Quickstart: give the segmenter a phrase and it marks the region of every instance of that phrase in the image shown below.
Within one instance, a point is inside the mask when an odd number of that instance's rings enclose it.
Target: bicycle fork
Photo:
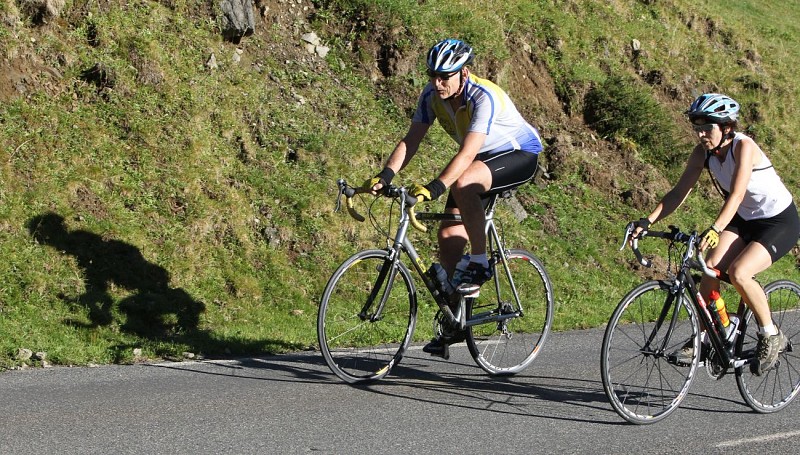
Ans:
[[[368,320],[371,322],[375,322],[381,319],[382,315],[382,311],[387,301],[391,291],[392,285],[397,273],[397,269],[390,258],[385,260],[379,272],[371,292],[358,315],[361,320]],[[375,311],[371,314],[368,312],[377,298],[379,293],[381,293],[379,304]]]
[[[368,320],[374,322],[380,320],[382,316],[382,312],[391,292],[395,278],[398,272],[398,265],[400,254],[403,249],[408,253],[415,267],[421,272],[420,258],[407,238],[408,227],[410,222],[408,216],[405,211],[405,201],[401,201],[401,218],[399,222],[398,231],[392,247],[388,248],[389,255],[384,261],[381,267],[371,292],[358,315],[361,320]],[[369,311],[381,291],[383,289],[378,307],[375,312],[369,315]],[[432,284],[424,277],[426,286],[431,289]]]
[[[646,342],[641,349],[642,354],[647,355],[651,355],[655,357],[664,357],[676,323],[677,322],[680,305],[680,287],[676,287],[670,290],[669,296],[665,302],[652,330]],[[654,348],[652,345],[655,341],[658,334],[668,315],[671,308],[675,308],[669,322],[669,326],[663,338],[660,342],[660,346]]]

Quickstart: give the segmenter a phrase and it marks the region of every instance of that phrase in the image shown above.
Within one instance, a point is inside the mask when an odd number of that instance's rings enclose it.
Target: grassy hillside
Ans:
[[[659,276],[664,270],[636,270],[629,252],[617,252],[623,225],[649,211],[680,171],[694,138],[680,115],[696,95],[710,90],[728,93],[743,104],[743,128],[757,137],[792,191],[798,192],[797,120],[800,6],[797,1],[745,1],[722,4],[711,0],[589,1],[459,1],[260,0],[255,3],[256,31],[235,43],[221,37],[221,12],[216,2],[123,0],[109,2],[0,0],[0,258],[0,369],[41,361],[18,359],[19,348],[46,353],[46,361],[61,364],[124,362],[198,354],[209,356],[278,352],[314,348],[317,299],[335,266],[359,248],[383,245],[384,239],[375,229],[334,211],[337,177],[358,183],[374,174],[405,130],[418,92],[426,82],[421,55],[436,40],[449,35],[468,40],[478,51],[474,72],[507,88],[522,113],[539,128],[547,143],[543,176],[517,194],[529,217],[520,223],[508,210],[499,215],[510,243],[526,247],[543,259],[553,279],[558,304],[554,322],[559,330],[603,324],[626,289],[645,276]],[[453,143],[434,127],[417,159],[398,179],[400,183],[430,180],[454,151]],[[684,209],[669,221],[682,226],[704,228],[721,202],[705,178]],[[797,276],[798,252],[781,262],[769,276]],[[418,338],[427,338],[433,303],[422,298]],[[426,258],[435,256],[435,235],[415,234]],[[313,31],[320,38],[319,48],[307,45]]]

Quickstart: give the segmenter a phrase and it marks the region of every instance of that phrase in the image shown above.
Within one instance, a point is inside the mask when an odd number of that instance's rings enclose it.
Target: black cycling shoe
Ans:
[[[470,262],[462,278],[462,283],[468,283],[480,286],[481,285],[492,277],[492,269],[481,264],[473,262]]]
[[[453,332],[448,331],[439,336],[434,338],[427,344],[423,347],[423,351],[432,355],[441,357],[446,360],[449,359],[449,345],[465,341],[466,337],[466,330],[454,330]]]
[[[443,335],[444,340],[448,345],[457,343],[462,342],[466,340],[466,334],[467,334],[466,330],[455,330],[452,332],[445,332]]]
[[[442,338],[438,337],[433,339],[423,347],[423,351],[432,355],[432,356],[436,356],[441,357],[446,360],[449,359],[449,345]]]

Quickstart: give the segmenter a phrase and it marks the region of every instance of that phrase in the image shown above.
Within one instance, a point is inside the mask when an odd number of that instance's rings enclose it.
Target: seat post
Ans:
[[[496,206],[499,195],[500,194],[494,194],[492,195],[491,195],[488,203],[485,210],[487,220],[492,219]]]

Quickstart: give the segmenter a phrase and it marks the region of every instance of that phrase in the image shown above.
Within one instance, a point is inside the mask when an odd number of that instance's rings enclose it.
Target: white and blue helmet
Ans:
[[[458,71],[464,66],[472,62],[474,56],[472,48],[462,41],[455,39],[446,39],[437,43],[428,51],[427,58],[427,66],[429,70],[438,73],[452,73]]]
[[[725,124],[737,121],[740,105],[734,100],[726,95],[714,93],[708,93],[702,95],[695,99],[686,113],[690,121],[703,120],[709,123]]]

